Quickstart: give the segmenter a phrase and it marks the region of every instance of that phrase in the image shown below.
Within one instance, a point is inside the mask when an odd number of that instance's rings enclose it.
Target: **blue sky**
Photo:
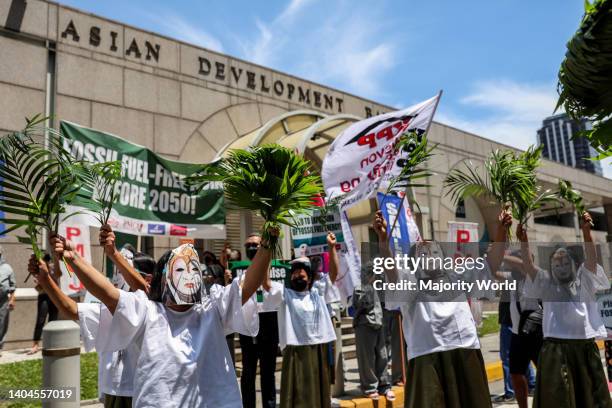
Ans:
[[[556,79],[559,66],[565,52],[565,44],[578,27],[583,11],[583,1],[579,0],[470,0],[466,1],[446,0],[431,1],[293,0],[246,1],[148,0],[59,0],[62,3],[305,78],[392,106],[404,107],[430,97],[440,89],[445,90],[436,120],[516,147],[525,148],[536,141],[536,132],[543,118],[552,113],[556,103]]]

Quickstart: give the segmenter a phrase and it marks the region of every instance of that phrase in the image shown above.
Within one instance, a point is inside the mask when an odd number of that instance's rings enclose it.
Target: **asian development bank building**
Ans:
[[[110,133],[151,149],[166,158],[186,162],[203,163],[222,155],[229,149],[274,142],[297,150],[319,167],[330,144],[339,133],[353,122],[365,117],[394,109],[390,107],[283,73],[54,3],[38,0],[1,0],[0,6],[0,130],[2,134],[24,128],[24,118],[40,112],[54,116],[54,128],[62,119]],[[497,210],[485,200],[467,200],[457,208],[442,191],[442,180],[450,169],[469,157],[478,166],[493,149],[508,147],[440,123],[433,123],[428,137],[439,147],[429,166],[437,174],[430,179],[431,187],[415,194],[422,210],[415,217],[424,238],[446,239],[449,220],[478,222],[480,239],[491,237]],[[553,188],[558,178],[568,179],[582,193],[595,218],[595,238],[600,245],[612,241],[612,181],[574,168],[545,160],[538,177],[543,184]],[[36,294],[32,280],[24,283],[29,249],[10,234],[0,240],[7,260],[16,271],[18,286],[18,305],[12,316],[6,348],[29,345],[36,309]],[[568,209],[559,215],[541,214],[532,222],[531,241],[576,242],[573,212]],[[240,248],[247,235],[261,226],[260,217],[245,211],[228,211],[226,222],[227,239],[234,248]],[[373,201],[360,204],[349,212],[356,240],[365,242],[373,235],[369,228],[375,205]],[[142,250],[156,256],[177,245],[180,238],[142,237],[139,244]],[[197,240],[196,247],[219,253],[224,240]],[[101,248],[92,246],[94,264],[102,259]],[[97,242],[97,231],[91,230],[92,242]]]

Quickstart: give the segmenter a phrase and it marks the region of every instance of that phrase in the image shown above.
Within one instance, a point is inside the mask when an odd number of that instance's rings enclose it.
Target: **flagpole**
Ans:
[[[406,186],[402,200],[395,219],[389,234],[389,241],[390,241],[395,227],[400,215],[403,208],[404,201],[408,195],[410,187]],[[427,136],[432,123],[443,92],[443,90],[440,90],[434,106],[431,118],[424,133],[425,136]],[[429,175],[426,179],[427,187],[427,193],[429,209],[429,215],[430,227],[432,236],[432,240],[434,239],[433,222],[431,215],[431,200],[429,192]],[[427,163],[424,164],[427,166]]]

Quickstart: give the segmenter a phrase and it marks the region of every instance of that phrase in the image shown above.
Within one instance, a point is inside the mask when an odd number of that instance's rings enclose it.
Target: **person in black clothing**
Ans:
[[[256,337],[240,335],[240,344],[242,352],[242,362],[241,389],[243,408],[254,408],[256,404],[256,393],[255,384],[258,359],[260,364],[260,377],[263,408],[274,408],[276,404],[275,372],[279,341],[277,312],[259,312],[259,331]],[[248,258],[252,259],[261,242],[261,237],[257,234],[250,234],[245,243],[245,252]]]
[[[29,355],[36,354],[39,350],[39,343],[41,339],[43,327],[48,318],[48,322],[53,321],[58,319],[58,310],[57,308],[50,299],[48,295],[37,284],[36,289],[38,291],[37,306],[37,314],[35,327],[33,337],[33,344],[31,349],[26,353]],[[49,254],[45,254],[43,259],[49,266],[52,257]],[[56,282],[59,281],[50,265],[51,271],[51,275]]]

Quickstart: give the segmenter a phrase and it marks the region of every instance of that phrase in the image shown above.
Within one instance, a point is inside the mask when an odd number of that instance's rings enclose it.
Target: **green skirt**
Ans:
[[[460,348],[447,351],[437,352],[416,357],[408,361],[404,408],[491,408],[491,401],[483,358],[480,349],[466,349]]]
[[[593,339],[581,340],[546,338],[540,351],[533,408],[577,408],[612,407],[608,386],[598,347]]]
[[[331,397],[327,343],[318,345],[296,346],[287,345],[283,351],[280,398],[280,408],[331,408]]]

